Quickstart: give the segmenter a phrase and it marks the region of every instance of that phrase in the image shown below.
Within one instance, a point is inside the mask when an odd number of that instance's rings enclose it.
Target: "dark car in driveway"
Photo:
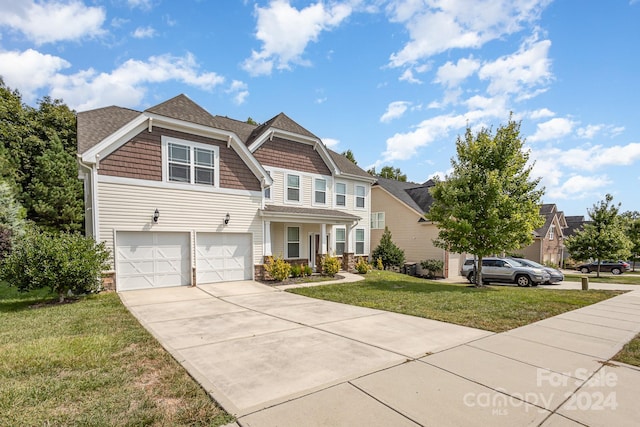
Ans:
[[[621,261],[600,261],[600,272],[610,272],[615,275],[618,275],[630,270],[630,266],[627,262]],[[585,274],[598,271],[598,261],[593,261],[593,262],[582,264],[577,266],[576,269],[582,273]]]
[[[560,282],[564,280],[564,274],[559,270],[551,267],[545,266],[534,261],[526,259],[513,257],[512,259],[516,260],[521,264],[529,267],[542,269],[549,273],[550,277],[549,281],[545,282],[545,284],[552,284]]]

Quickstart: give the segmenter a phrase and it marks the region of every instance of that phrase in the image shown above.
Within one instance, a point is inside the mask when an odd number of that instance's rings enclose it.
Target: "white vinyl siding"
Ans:
[[[224,227],[224,232],[248,233],[253,236],[253,260],[262,260],[262,238],[263,231],[262,220],[257,213],[261,206],[262,192],[253,192],[246,195],[209,192],[200,192],[181,189],[152,187],[98,181],[98,202],[100,207],[99,234],[96,238],[100,241],[105,241],[108,248],[113,251],[113,243],[114,231],[185,231],[220,230]],[[152,224],[152,217],[155,209],[160,211],[158,224]],[[231,220],[227,226],[222,225],[227,211],[231,216]]]

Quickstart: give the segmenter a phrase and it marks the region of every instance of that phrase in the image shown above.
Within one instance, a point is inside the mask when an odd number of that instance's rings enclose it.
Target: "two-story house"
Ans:
[[[533,231],[534,237],[533,243],[522,249],[522,253],[525,258],[541,263],[546,264],[561,265],[564,258],[565,246],[564,248],[565,231],[568,226],[563,212],[558,210],[556,204],[542,204],[540,208],[540,214],[545,220],[543,226]]]
[[[262,278],[264,257],[273,255],[316,267],[320,255],[329,254],[343,256],[343,267],[349,268],[355,256],[369,254],[370,190],[374,179],[343,156],[328,149],[320,139],[282,113],[259,126],[210,114],[183,94],[141,112],[114,106],[78,113],[78,156],[80,175],[84,182],[87,233],[112,250],[116,289],[123,290]]]

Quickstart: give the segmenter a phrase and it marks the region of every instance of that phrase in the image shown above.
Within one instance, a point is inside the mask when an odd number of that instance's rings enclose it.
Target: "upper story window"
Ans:
[[[326,180],[324,179],[316,178],[314,181],[314,203],[317,204],[322,204],[322,205],[326,204]]]
[[[346,184],[344,183],[336,183],[335,187],[336,199],[336,206],[346,206]]]
[[[554,239],[555,231],[555,225],[552,224],[549,229],[549,240],[553,240]]]
[[[264,198],[268,200],[272,199],[271,198],[271,187],[268,187],[264,189]],[[271,174],[268,170],[267,173],[270,177],[271,175]]]
[[[356,208],[363,209],[365,208],[366,187],[360,185],[356,185],[355,188],[355,198]]]
[[[371,229],[384,229],[385,227],[385,212],[373,212],[375,213],[371,213]]]
[[[166,143],[166,179],[171,182],[217,186],[218,156],[218,147],[214,146],[169,138],[163,139],[163,143]]]
[[[286,199],[287,201],[300,202],[300,176],[298,175],[287,174],[287,184]]]

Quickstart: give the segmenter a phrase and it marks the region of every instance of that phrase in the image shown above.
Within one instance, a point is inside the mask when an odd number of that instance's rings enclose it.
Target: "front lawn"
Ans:
[[[619,275],[614,275],[610,273],[604,273],[600,272],[601,276],[598,278],[595,273],[585,274],[578,273],[574,274],[565,274],[565,281],[574,282],[580,282],[582,277],[588,277],[590,282],[597,283],[608,283],[623,284],[640,285],[640,274],[634,273],[626,273]]]
[[[215,404],[206,393],[136,320],[124,307],[115,293],[90,296],[62,305],[48,303],[58,297],[43,291],[21,294],[0,281],[0,426],[35,426],[82,425],[105,426],[155,425],[170,426],[219,426],[230,422],[234,419]]]
[[[348,284],[338,284],[292,289],[290,292],[311,297],[412,315],[497,332],[505,331],[607,299],[623,292],[591,290],[587,291],[557,290],[503,286],[475,288],[465,284],[448,284],[431,281],[391,272],[374,270],[365,276],[365,281]]]
[[[613,360],[629,364],[631,365],[640,366],[640,334],[639,334],[623,347],[623,348],[613,359]]]

